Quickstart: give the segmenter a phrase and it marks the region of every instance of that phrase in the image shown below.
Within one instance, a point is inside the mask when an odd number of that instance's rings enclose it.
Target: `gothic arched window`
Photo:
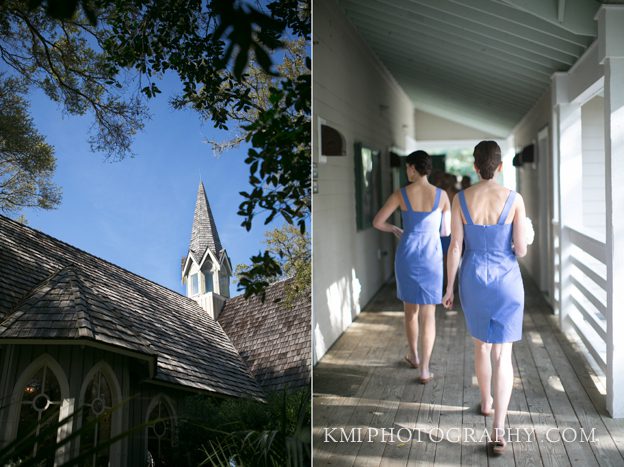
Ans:
[[[63,398],[60,384],[57,377],[47,364],[41,367],[28,379],[22,390],[17,433],[17,439],[22,440],[32,436],[33,441],[45,432],[46,426],[59,422],[59,412]],[[32,452],[27,453],[35,456],[49,449],[49,454],[44,455],[46,462],[40,465],[50,466],[54,464],[56,451],[54,447],[57,436],[57,430],[52,430],[32,444]]]
[[[93,450],[99,445],[105,442],[111,438],[112,430],[112,413],[111,409],[114,404],[110,383],[100,367],[98,368],[88,380],[86,388],[84,392],[82,408],[82,419],[80,441],[80,449],[81,453]],[[110,458],[110,449],[103,449],[93,453],[84,465],[99,466],[108,466]]]
[[[156,467],[174,465],[173,448],[175,445],[175,420],[171,408],[162,397],[159,397],[151,409],[148,414],[148,422],[152,422],[148,425],[147,436],[148,434],[148,451]]]

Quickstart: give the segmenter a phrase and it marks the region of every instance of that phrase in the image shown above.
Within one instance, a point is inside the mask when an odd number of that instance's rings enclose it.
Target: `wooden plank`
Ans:
[[[582,304],[580,304],[574,296],[571,296],[571,301],[577,309],[582,316],[592,327],[603,341],[607,340],[606,339],[606,330],[593,314],[588,311]]]
[[[563,227],[568,233],[571,243],[575,245],[601,262],[605,263],[607,258],[606,251],[606,245],[603,243],[577,230],[573,229],[568,226]]]
[[[606,279],[599,275],[576,257],[572,256],[570,259],[572,265],[576,267],[584,274],[604,290],[606,289],[607,283]]]
[[[405,341],[403,329],[403,312],[391,314],[393,326],[386,331],[376,333],[380,341],[388,343],[381,359],[380,366],[374,370],[375,383],[381,388],[381,392],[377,395],[370,394],[372,401],[372,407],[368,409],[369,417],[367,434],[367,442],[372,435],[374,442],[359,443],[354,465],[358,466],[367,466],[380,465],[387,444],[385,441],[392,438],[383,438],[384,429],[388,429],[392,427],[398,410],[403,392],[407,384],[412,384],[414,371],[402,362],[402,358],[405,353]]]
[[[606,362],[605,360],[596,349],[592,343],[581,328],[579,323],[572,319],[570,319],[570,323],[572,327],[583,342],[587,349],[591,354],[595,361],[596,361],[603,371],[606,371]]]
[[[372,370],[369,366],[363,369],[358,365],[338,365],[338,370],[333,372],[330,364],[321,362],[316,365],[314,379],[318,381],[315,385],[315,392],[319,380],[325,380],[324,387],[336,387],[335,394],[329,395],[313,395],[313,420],[314,430],[313,435],[314,465],[329,465],[331,457],[337,448],[336,443],[324,442],[325,435],[324,428],[330,428],[336,426],[340,426],[351,417],[361,396],[366,390],[372,378]],[[361,354],[368,354],[369,348],[367,344],[370,340],[361,338],[354,341],[352,352],[349,356],[355,357],[357,351]],[[342,335],[339,341],[355,333],[350,329]],[[357,375],[355,381],[351,378],[344,385],[345,375]]]
[[[394,343],[393,339],[387,339],[383,337],[383,333],[377,330],[375,313],[371,313],[370,319],[371,329],[370,333],[374,333],[378,338],[369,340],[372,344],[368,353],[361,356],[372,365],[371,378],[365,390],[357,402],[351,415],[344,425],[341,419],[339,425],[347,430],[361,428],[362,438],[366,439],[372,434],[371,425],[374,421],[375,412],[386,413],[386,411],[395,412],[398,407],[398,402],[386,403],[386,399],[392,396],[394,391],[393,384],[387,384],[389,378],[396,374],[396,369],[387,367],[383,364],[387,359],[384,354],[391,352]],[[346,443],[332,443],[332,453],[327,463],[343,465],[353,465],[360,449],[364,443],[344,442]],[[376,445],[379,443],[375,442],[366,445]],[[375,461],[375,457],[370,457],[371,461]],[[380,451],[377,460],[382,455]]]
[[[582,349],[574,343],[570,342],[566,337],[550,319],[546,318],[546,322],[550,325],[553,335],[559,345],[562,352],[570,362],[573,370],[604,423],[621,456],[624,460],[624,420],[611,418],[606,411],[606,399],[604,393],[601,393],[594,382],[594,380],[597,376],[584,357]]]
[[[567,433],[579,433],[582,426],[569,399],[570,388],[561,384],[560,372],[565,370],[564,366],[569,363],[565,361],[553,362],[544,346],[544,340],[549,338],[549,329],[541,327],[537,328],[533,321],[533,315],[539,314],[539,310],[528,313],[526,324],[527,341],[530,352],[538,370],[538,374],[557,424],[558,432],[553,431],[549,434],[550,439],[562,439],[562,435],[566,439],[573,439]],[[563,441],[559,443],[564,447],[572,465],[592,466],[597,465],[597,461],[588,443],[570,442]]]
[[[604,316],[606,312],[606,305],[604,304],[581,283],[575,277],[571,275],[570,277],[570,281],[579,291],[586,299],[590,301],[595,308]]]
[[[452,355],[449,355],[450,335],[448,327],[442,326],[439,330],[431,360],[431,370],[434,376],[433,380],[425,386],[422,395],[420,408],[416,422],[416,430],[423,435],[417,439],[413,439],[408,459],[408,466],[417,463],[421,465],[433,465],[439,443],[447,443],[443,441],[434,441],[441,438],[439,427],[442,397],[447,375],[447,366]],[[439,306],[438,315],[444,314],[444,310]]]
[[[465,333],[464,316],[456,311],[447,311],[444,315],[443,324],[450,339],[448,355],[448,364],[446,369],[439,422],[439,428],[446,436],[445,442],[436,447],[435,458],[435,463],[439,465],[459,465],[461,461],[461,433],[463,410],[463,383],[464,343],[462,337]],[[456,431],[449,432],[452,429]]]
[[[560,466],[571,465],[563,445],[549,442],[547,436],[549,429],[557,425],[544,390],[539,374],[539,370],[536,366],[530,352],[527,340],[531,330],[528,318],[529,311],[525,309],[524,332],[523,340],[514,344],[514,350],[519,373],[523,386],[524,393],[531,420],[533,424],[536,443],[539,449],[543,466]]]
[[[516,352],[514,348],[513,356],[514,378],[513,390],[509,406],[508,417],[509,426],[512,430],[516,430],[519,435],[511,444],[515,465],[522,467],[542,466],[543,465],[538,445],[535,441],[535,432],[528,408],[523,385],[518,368]],[[514,347],[518,346],[517,342]]]
[[[480,394],[476,379],[474,367],[474,345],[472,337],[466,331],[464,339],[463,404],[465,409],[462,415],[462,428],[465,433],[474,433],[474,439],[481,439],[483,432],[487,428],[484,417],[479,413],[480,401]],[[467,465],[480,466],[487,465],[488,461],[487,448],[487,442],[476,442],[467,435],[462,434],[461,465]]]
[[[581,444],[585,446],[590,446],[601,465],[622,465],[624,460],[619,452],[613,440],[609,434],[596,408],[587,394],[574,371],[572,363],[568,360],[551,331],[543,333],[544,344],[548,352],[554,366],[557,370],[563,386],[582,428],[589,434],[593,429],[595,434],[595,442],[587,443],[566,443],[566,447]],[[535,321],[536,325],[548,330],[548,325],[544,317],[535,313],[532,317]]]

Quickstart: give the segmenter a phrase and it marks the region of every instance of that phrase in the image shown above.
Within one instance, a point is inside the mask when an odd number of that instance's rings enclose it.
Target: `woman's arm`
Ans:
[[[451,208],[450,201],[446,192],[442,190],[441,199],[442,221],[440,236],[445,237],[451,234]]]
[[[394,192],[388,199],[382,208],[378,212],[373,220],[373,227],[384,232],[393,233],[397,238],[401,237],[403,230],[396,226],[387,222],[388,218],[392,215],[395,210],[400,207],[399,192]]]
[[[516,205],[513,222],[513,246],[514,252],[517,257],[524,257],[527,252],[527,241],[525,229],[525,225],[526,211],[522,196],[518,193],[516,196],[515,205]]]
[[[454,296],[453,292],[455,280],[462,252],[464,232],[458,197],[455,197],[451,211],[451,241],[447,255],[447,288],[442,303],[447,308],[451,308],[453,305]]]

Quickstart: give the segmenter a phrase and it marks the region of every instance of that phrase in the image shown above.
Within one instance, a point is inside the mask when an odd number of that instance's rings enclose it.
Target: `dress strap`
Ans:
[[[513,204],[515,198],[516,192],[512,190],[510,190],[510,192],[508,196],[499,219],[498,223],[499,225],[504,224],[509,214],[511,208]]]
[[[466,202],[465,197],[464,191],[463,190],[458,193],[458,194],[462,211],[467,224],[473,224]]]
[[[408,211],[413,211],[406,192],[406,187],[402,187],[400,190],[401,194],[406,205]]]
[[[441,189],[436,187],[436,192],[435,199],[433,207],[432,212],[436,210],[438,208],[440,199],[441,197]]]

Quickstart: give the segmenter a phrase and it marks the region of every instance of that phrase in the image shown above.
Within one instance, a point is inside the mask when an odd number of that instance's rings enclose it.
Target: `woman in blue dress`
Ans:
[[[443,288],[442,282],[443,274],[442,249],[440,240],[441,226],[444,235],[450,228],[450,203],[448,197],[444,191],[430,184],[427,178],[432,169],[432,158],[424,151],[416,151],[406,157],[406,173],[410,184],[393,193],[376,216],[373,222],[374,227],[382,231],[392,233],[400,239],[395,258],[395,271],[398,298],[404,302],[404,318],[409,351],[404,358],[411,367],[420,369],[419,381],[425,385],[433,377],[429,367],[435,339],[435,305],[441,303]],[[402,211],[403,229],[386,222],[398,207]],[[419,350],[419,330],[420,332],[420,353]]]
[[[448,281],[443,303],[448,309],[453,306],[453,287],[461,256],[461,266],[459,270],[459,292],[467,327],[474,340],[475,367],[481,395],[481,413],[486,416],[494,412],[492,436],[492,445],[494,452],[500,454],[505,450],[504,424],[513,384],[512,343],[521,339],[524,304],[524,293],[522,279],[516,258],[526,255],[527,245],[525,235],[525,207],[521,196],[497,183],[494,177],[502,170],[501,149],[495,141],[482,141],[474,149],[475,169],[481,181],[458,194],[453,202],[451,218],[451,243],[447,259]],[[465,249],[462,258],[462,245],[464,241]],[[492,382],[494,391],[492,399],[491,387]]]

